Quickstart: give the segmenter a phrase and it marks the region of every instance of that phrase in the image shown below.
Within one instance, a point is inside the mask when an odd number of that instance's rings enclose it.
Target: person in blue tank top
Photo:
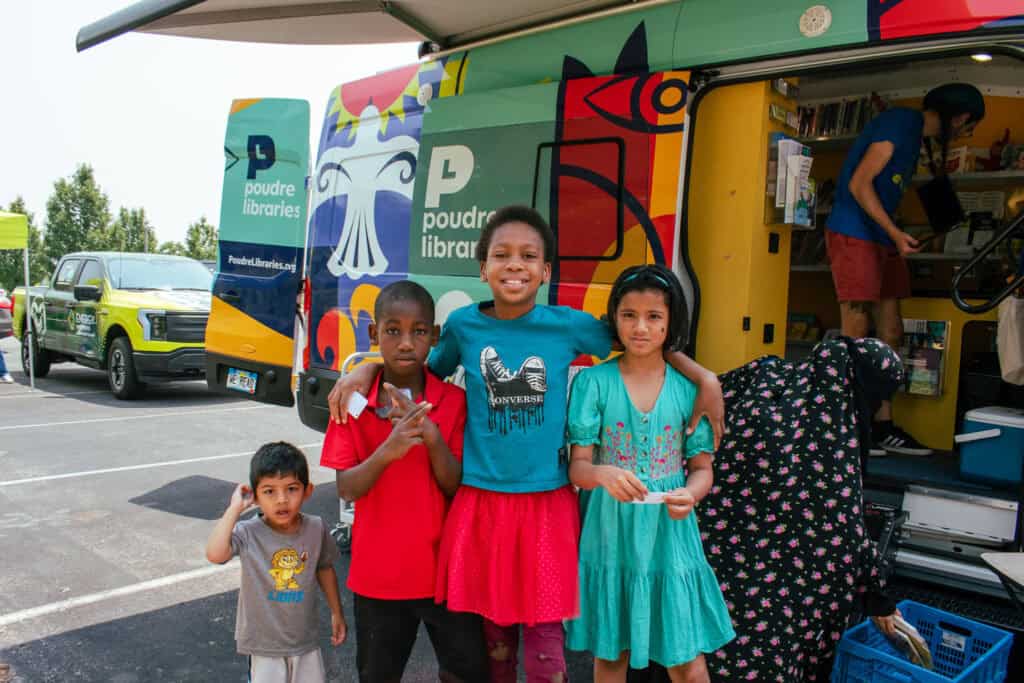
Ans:
[[[985,113],[984,99],[976,87],[963,83],[951,83],[930,90],[924,98],[922,111],[899,107],[886,110],[869,122],[850,149],[839,175],[833,207],[826,223],[826,243],[841,316],[842,334],[853,338],[867,337],[873,326],[876,336],[895,349],[901,345],[903,329],[899,300],[910,296],[910,276],[905,257],[920,250],[920,242],[899,227],[892,218],[914,174],[923,141],[938,162],[938,172],[943,173],[949,141],[968,134]],[[893,423],[891,401],[885,400],[875,417],[870,454],[883,455],[889,452],[928,456],[932,451]]]

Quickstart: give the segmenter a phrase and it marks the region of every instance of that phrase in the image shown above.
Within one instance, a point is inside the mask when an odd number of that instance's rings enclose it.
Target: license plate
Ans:
[[[258,374],[254,372],[229,367],[226,383],[226,388],[250,394],[254,394],[256,389]]]

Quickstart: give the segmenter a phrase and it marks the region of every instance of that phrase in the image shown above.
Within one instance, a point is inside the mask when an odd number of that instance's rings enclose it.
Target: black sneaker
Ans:
[[[869,456],[878,457],[887,455],[887,451],[873,439],[869,445]]]
[[[924,456],[933,454],[933,450],[923,445],[902,429],[894,424],[889,423],[885,428],[873,430],[873,448],[880,447],[889,453]]]

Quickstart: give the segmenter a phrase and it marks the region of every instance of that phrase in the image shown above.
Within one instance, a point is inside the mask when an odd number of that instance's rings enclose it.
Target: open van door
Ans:
[[[206,331],[207,381],[210,388],[280,405],[294,406],[291,382],[295,345],[297,301],[302,281],[307,205],[306,181],[309,164],[309,103],[302,100],[280,99],[246,99],[232,102],[225,142],[225,166],[218,248],[218,269],[212,288],[211,311]]]

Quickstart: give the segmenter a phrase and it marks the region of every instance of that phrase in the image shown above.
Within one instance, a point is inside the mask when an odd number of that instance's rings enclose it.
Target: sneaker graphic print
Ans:
[[[489,431],[498,430],[503,436],[516,427],[524,431],[529,427],[543,424],[544,399],[547,389],[545,364],[539,356],[531,356],[525,359],[517,371],[511,374],[493,346],[486,346],[480,353],[480,371],[487,389],[489,406]]]

